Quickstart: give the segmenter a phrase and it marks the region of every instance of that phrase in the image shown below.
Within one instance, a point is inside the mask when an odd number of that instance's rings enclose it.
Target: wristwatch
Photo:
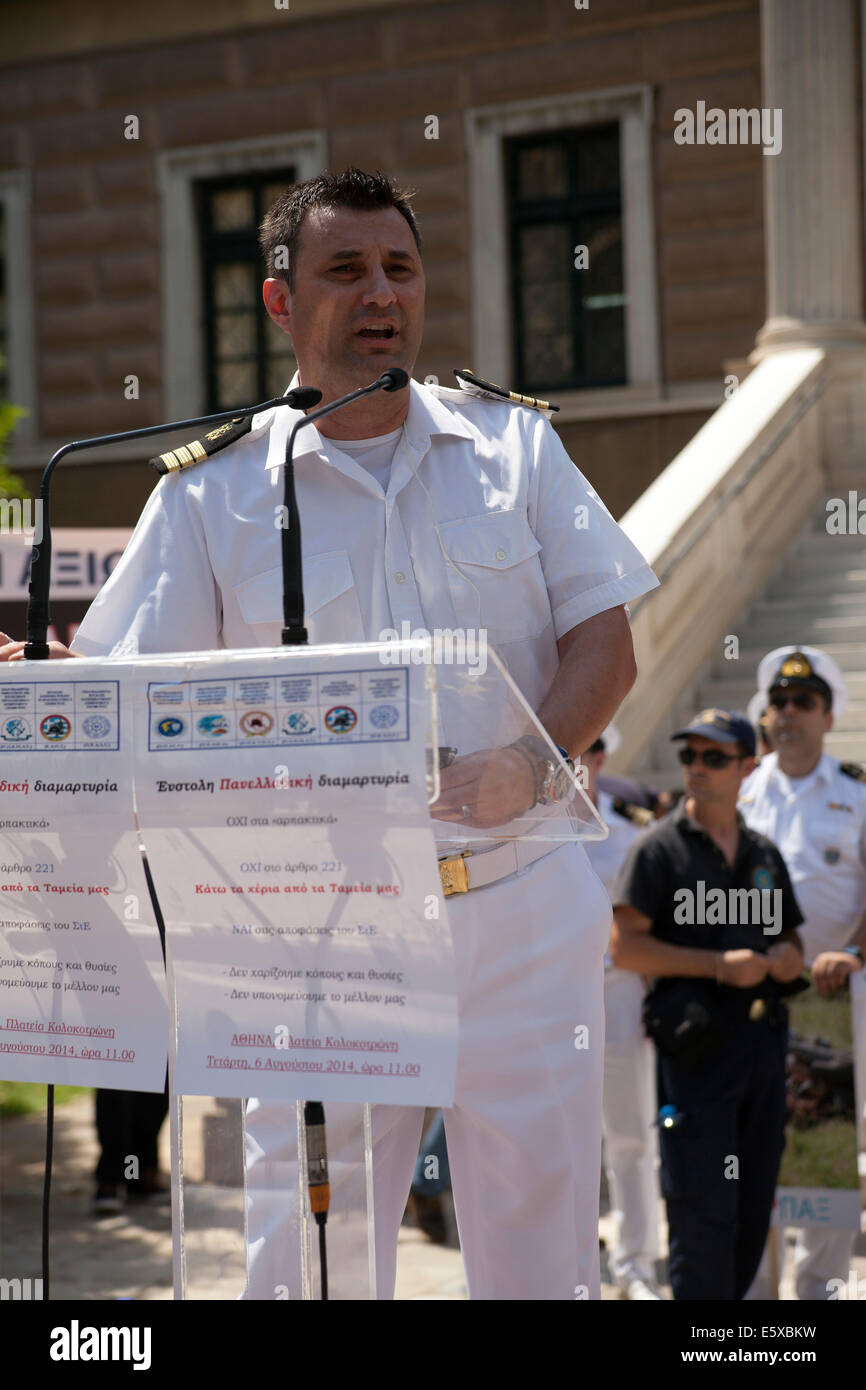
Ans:
[[[852,956],[859,960],[861,966],[863,966],[866,962],[863,951],[858,945],[848,945],[842,948],[843,952],[844,953]]]
[[[508,746],[529,754],[535,774],[535,800],[533,804],[549,805],[557,803],[567,798],[573,787],[574,762],[565,749],[557,745],[557,749],[566,765],[565,769],[552,759],[548,745],[539,736],[526,734]]]

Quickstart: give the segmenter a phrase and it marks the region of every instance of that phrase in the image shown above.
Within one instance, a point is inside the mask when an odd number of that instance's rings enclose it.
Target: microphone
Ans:
[[[67,454],[84,449],[175,431],[195,428],[202,425],[241,420],[275,407],[287,405],[299,410],[306,410],[318,404],[323,394],[314,387],[297,387],[285,395],[253,406],[96,437],[71,442],[57,450],[43,472],[40,487],[40,498],[44,529],[41,541],[32,546],[24,657],[31,660],[46,660],[50,656],[46,632],[50,623],[49,600],[51,557],[51,538],[49,505],[51,477],[56,466]],[[160,467],[157,460],[157,471],[164,473],[170,471],[167,466]]]
[[[387,391],[394,391],[402,389],[408,385],[409,379],[408,373],[402,368],[397,367],[388,369],[380,375],[379,381],[383,383],[382,388]]]
[[[287,524],[282,533],[283,611],[284,625],[281,634],[281,644],[286,645],[305,645],[309,639],[304,623],[304,604],[302,570],[301,528],[294,483],[293,454],[295,438],[299,429],[365,396],[380,390],[391,392],[406,388],[410,379],[408,373],[399,366],[384,370],[376,381],[332,401],[295,422],[288,438],[285,459],[284,502]]]
[[[255,414],[274,405],[290,404],[293,409],[305,411],[319,404],[322,398],[322,392],[313,387],[298,386],[290,391],[284,396],[266,403],[262,406],[257,407],[253,412]]]

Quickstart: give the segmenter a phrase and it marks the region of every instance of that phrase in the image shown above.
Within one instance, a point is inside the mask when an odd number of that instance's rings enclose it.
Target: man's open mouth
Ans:
[[[359,331],[359,335],[373,340],[387,340],[394,336],[395,331],[392,326],[381,328],[363,328]]]

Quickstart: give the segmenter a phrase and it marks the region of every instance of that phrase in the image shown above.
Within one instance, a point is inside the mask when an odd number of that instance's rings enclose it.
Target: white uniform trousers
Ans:
[[[610,967],[605,973],[605,1046],[603,1108],[603,1128],[605,1163],[615,1232],[609,1267],[612,1280],[623,1288],[635,1276],[645,1280],[654,1278],[653,1262],[659,1255],[658,1228],[659,1187],[656,1170],[657,1147],[656,1114],[655,1050],[643,1031],[641,1017],[645,987],[639,974]]]
[[[457,1222],[470,1297],[477,1299],[568,1300],[599,1297],[598,1215],[604,1039],[603,956],[610,935],[610,901],[580,846],[568,843],[503,881],[447,899],[458,981],[459,1046],[455,1107],[444,1112]],[[300,1296],[294,1200],[295,1106],[251,1101],[246,1114],[247,1278],[244,1298],[268,1299]],[[393,1298],[397,1239],[421,1138],[423,1107],[372,1107],[377,1298]],[[331,1180],[360,1181],[341,1172],[338,1151],[340,1126],[355,1107],[326,1106]]]
[[[848,1230],[826,1229],[819,1227],[798,1228],[793,1260],[794,1282],[798,1299],[802,1301],[826,1301],[834,1289],[828,1288],[829,1280],[842,1279],[847,1291],[854,1243],[856,1234]]]
[[[795,1228],[796,1240],[793,1255],[793,1278],[797,1299],[801,1301],[827,1301],[834,1290],[827,1287],[831,1279],[842,1279],[847,1291],[856,1232],[812,1226]],[[766,1300],[771,1297],[769,1252],[767,1246],[754,1280],[745,1297],[748,1302]],[[780,1259],[784,1259],[786,1228],[780,1228],[777,1235]],[[780,1268],[779,1275],[781,1283],[783,1272]]]

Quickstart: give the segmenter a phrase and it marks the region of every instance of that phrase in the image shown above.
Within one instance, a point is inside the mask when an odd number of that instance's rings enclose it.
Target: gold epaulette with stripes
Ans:
[[[161,475],[180,471],[193,464],[201,462],[218,451],[240,438],[251,429],[253,415],[231,419],[216,427],[201,438],[150,459],[149,463]]]
[[[483,380],[469,369],[454,369],[454,374],[458,381],[460,389],[472,395],[525,406],[542,411],[558,411],[560,407],[542,399],[508,390],[494,383]]]
[[[634,824],[643,828],[654,822],[653,812],[648,809],[629,802],[622,798],[614,798],[613,803],[613,809],[621,816]]]

